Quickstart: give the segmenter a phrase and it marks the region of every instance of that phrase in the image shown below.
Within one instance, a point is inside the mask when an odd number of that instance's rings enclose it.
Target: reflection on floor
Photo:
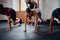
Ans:
[[[35,34],[33,31],[34,26],[30,24],[31,25],[27,25],[27,32],[25,32],[27,33],[23,32],[24,28],[24,24],[20,25],[18,24],[14,26],[13,24],[12,26],[12,30],[8,32],[9,31],[6,31],[8,26],[7,22],[0,22],[0,40],[60,40],[60,25],[54,25],[53,30],[54,33],[52,35],[48,35],[49,27],[49,25],[43,25],[45,24],[38,26],[37,31]]]

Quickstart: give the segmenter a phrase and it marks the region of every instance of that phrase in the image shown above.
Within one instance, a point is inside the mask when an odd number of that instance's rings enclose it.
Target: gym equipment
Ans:
[[[59,24],[58,23],[55,19],[53,24],[55,25]]]
[[[40,25],[40,21],[38,21],[38,25]]]
[[[39,20],[37,24],[39,25],[43,25],[43,19],[41,23]]]
[[[50,24],[50,19],[47,19],[45,22],[45,24]]]
[[[31,9],[30,8],[26,8],[26,12],[29,13],[31,12]]]
[[[45,24],[50,24],[50,19],[47,19],[45,22]],[[58,23],[55,19],[53,23],[55,25],[57,25]]]
[[[38,17],[41,18],[41,12],[38,12]]]
[[[43,22],[43,21],[41,17],[41,13],[42,12],[38,11],[38,16],[40,20],[41,18],[41,23],[38,19],[38,25],[42,24],[41,25],[44,23]]]
[[[22,24],[22,20],[21,17],[19,23]]]

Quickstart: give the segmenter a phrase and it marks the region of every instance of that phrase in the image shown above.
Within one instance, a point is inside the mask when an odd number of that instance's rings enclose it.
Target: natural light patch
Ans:
[[[21,11],[25,11],[27,7],[25,1],[26,0],[21,0]]]

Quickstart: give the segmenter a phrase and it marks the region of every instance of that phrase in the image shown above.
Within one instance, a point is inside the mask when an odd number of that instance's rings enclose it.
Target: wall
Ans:
[[[21,11],[25,11],[27,7],[25,1],[26,0],[21,0]]]
[[[13,8],[15,11],[19,11],[18,8],[18,0],[5,0],[3,4],[4,4],[5,7]]]
[[[13,8],[15,11],[19,11],[18,6],[18,0],[13,0]]]
[[[52,12],[54,9],[59,7],[59,0],[39,0],[43,3],[40,4],[41,7],[39,8],[42,8],[42,14],[43,20],[50,19],[50,17],[52,13]]]

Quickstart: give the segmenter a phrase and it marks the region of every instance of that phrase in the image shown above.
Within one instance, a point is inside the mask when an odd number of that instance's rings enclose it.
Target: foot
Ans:
[[[10,27],[9,26],[7,30],[10,31],[11,29],[11,24]]]
[[[26,30],[23,31],[26,32]]]
[[[7,30],[10,31],[10,29]]]
[[[33,32],[36,32],[36,30],[33,30]]]
[[[18,19],[15,20],[17,21],[13,21],[14,26],[15,25],[21,21]]]
[[[14,22],[13,25],[15,25],[19,23],[20,22]]]
[[[15,26],[17,23],[14,23]]]
[[[47,34],[51,34],[50,35],[54,32],[50,32]]]

